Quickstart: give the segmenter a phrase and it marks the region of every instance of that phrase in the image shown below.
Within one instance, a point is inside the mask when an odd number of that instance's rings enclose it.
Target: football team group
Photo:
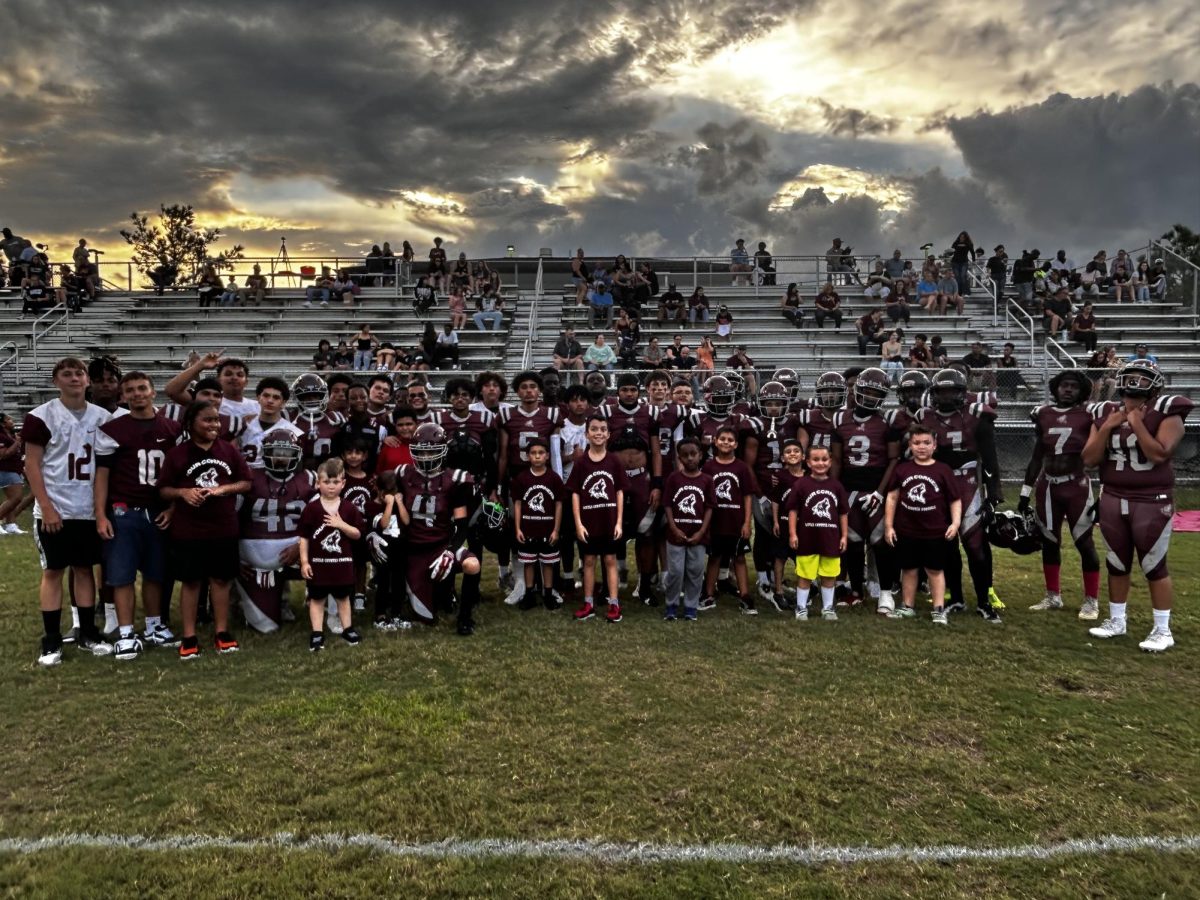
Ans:
[[[524,610],[561,608],[566,591],[582,598],[572,617],[622,622],[628,544],[636,561],[634,606],[660,607],[665,620],[694,621],[727,593],[751,616],[763,602],[802,621],[812,615],[831,621],[865,601],[891,620],[916,618],[918,593],[928,592],[933,624],[964,608],[963,552],[978,614],[999,624],[1003,607],[993,583],[993,545],[1042,554],[1046,594],[1035,610],[1059,610],[1062,525],[1077,548],[1083,575],[1078,618],[1099,620],[1100,566],[1092,528],[1098,521],[1107,551],[1109,616],[1089,632],[1097,638],[1122,637],[1135,555],[1149,586],[1154,624],[1141,649],[1170,649],[1172,588],[1167,566],[1173,508],[1173,457],[1193,403],[1164,393],[1164,377],[1151,362],[1132,360],[1118,374],[1119,400],[1089,404],[1092,381],[1071,369],[1051,379],[1049,402],[1031,413],[1037,437],[1016,510],[1004,512],[994,433],[996,396],[970,393],[964,369],[904,372],[891,407],[889,376],[876,368],[821,375],[808,399],[793,369],[782,368],[751,398],[736,372],[709,376],[698,399],[690,383],[663,372],[618,377],[614,396],[600,372],[564,390],[554,369],[450,379],[437,409],[421,380],[398,388],[382,373],[362,383],[347,373],[261,379],[250,399],[246,363],[210,353],[162,388],[171,402],[158,407],[156,386],[144,372],[120,372],[111,360],[61,359],[51,375],[59,396],[33,409],[3,455],[7,491],[23,472],[33,496],[35,537],[43,571],[39,598],[44,630],[39,663],[58,665],[68,641],[95,655],[136,660],[147,647],[176,647],[183,661],[201,654],[197,628],[211,623],[217,653],[237,651],[230,613],[239,608],[247,627],[266,634],[295,619],[289,583],[304,581],[310,651],[324,650],[327,632],[357,645],[356,612],[382,635],[453,615],[460,636],[475,630],[484,553],[495,554],[504,603]],[[176,583],[180,586],[177,638],[167,622]],[[63,634],[64,581],[69,589],[72,627]],[[134,630],[139,583],[145,625]],[[1102,495],[1094,502],[1090,469],[1096,471]],[[784,584],[786,566],[794,566],[795,591]]]

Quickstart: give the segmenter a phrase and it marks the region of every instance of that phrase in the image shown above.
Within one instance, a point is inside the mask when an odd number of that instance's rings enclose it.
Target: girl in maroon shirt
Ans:
[[[609,437],[608,421],[594,413],[587,419],[586,430],[588,449],[574,464],[566,486],[571,495],[572,509],[582,561],[584,604],[575,614],[576,621],[594,617],[595,564],[598,558],[602,561],[608,593],[607,622],[620,622],[622,618],[618,596],[618,572],[616,552],[621,538],[625,493],[629,487],[628,477],[616,454],[606,451]]]

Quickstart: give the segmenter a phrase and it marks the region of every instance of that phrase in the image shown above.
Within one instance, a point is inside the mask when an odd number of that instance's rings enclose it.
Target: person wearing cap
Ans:
[[[745,241],[742,237],[735,241],[735,247],[731,250],[730,257],[731,261],[730,270],[733,275],[732,284],[736,286],[740,284],[744,286],[750,284],[746,274],[754,270],[750,263],[750,256],[745,247]]]
[[[1145,360],[1157,365],[1157,357],[1153,354],[1149,352],[1148,345],[1144,343],[1138,343],[1135,348],[1135,352],[1126,358],[1127,362],[1138,360]]]
[[[659,299],[657,314],[657,322],[661,325],[668,319],[680,324],[684,323],[687,310],[687,303],[682,294],[678,291],[674,282],[668,282],[668,290],[661,295]]]

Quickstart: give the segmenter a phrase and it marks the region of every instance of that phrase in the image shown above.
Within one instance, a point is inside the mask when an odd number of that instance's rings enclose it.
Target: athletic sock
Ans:
[[[120,625],[118,628],[120,639],[126,639],[134,637],[134,627],[131,625]]]
[[[607,601],[609,606],[619,606],[619,599],[614,597],[610,597]]]
[[[1114,620],[1124,621],[1126,617],[1126,603],[1122,603],[1110,602],[1109,606],[1110,612],[1110,618]]]
[[[46,636],[61,640],[61,609],[58,610],[42,611],[43,625]]]
[[[770,587],[771,583],[770,579],[767,573],[763,572],[758,572],[758,583],[766,586]]]
[[[73,604],[71,605],[72,625],[73,629],[80,629],[80,618],[78,608]]]
[[[1095,599],[1099,597],[1100,585],[1100,572],[1098,570],[1091,572],[1083,572],[1082,579],[1083,577],[1084,593],[1085,597],[1091,599]]]
[[[95,619],[94,615],[95,611],[95,607],[88,607],[84,608],[78,608],[80,634],[86,638],[93,640],[98,640],[100,636],[95,623]]]
[[[1046,589],[1049,593],[1057,594],[1061,594],[1061,583],[1060,576],[1061,566],[1058,564],[1043,564],[1043,570]]]
[[[834,603],[835,588],[822,586],[820,589],[822,602],[822,609],[825,611],[833,609]]]
[[[811,587],[796,587],[796,599],[797,609],[802,609],[807,607]]]
[[[730,572],[729,568],[719,568],[718,578],[721,580],[728,579],[730,576]]]
[[[645,574],[640,576],[639,581],[639,593],[644,594],[649,594],[652,590],[652,575]]]
[[[145,620],[144,631],[148,633],[152,633],[160,627],[161,623],[161,617],[157,616],[146,616]]]
[[[584,602],[585,606],[592,606],[594,605],[592,596],[584,596]]]
[[[1171,610],[1162,610],[1154,609],[1153,613],[1154,627],[1160,629],[1164,630],[1169,633],[1170,629],[1169,625]]]

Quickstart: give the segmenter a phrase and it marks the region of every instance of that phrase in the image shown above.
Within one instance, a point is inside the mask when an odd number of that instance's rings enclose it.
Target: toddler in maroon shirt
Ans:
[[[363,536],[363,517],[354,504],[341,496],[345,483],[344,464],[340,458],[331,458],[321,463],[317,470],[318,497],[306,506],[300,518],[300,569],[306,582],[311,628],[310,651],[317,652],[325,648],[323,633],[326,598],[332,595],[343,630],[341,637],[347,644],[355,645],[361,642],[361,636],[352,626],[350,598],[354,588],[355,564],[353,545]]]

